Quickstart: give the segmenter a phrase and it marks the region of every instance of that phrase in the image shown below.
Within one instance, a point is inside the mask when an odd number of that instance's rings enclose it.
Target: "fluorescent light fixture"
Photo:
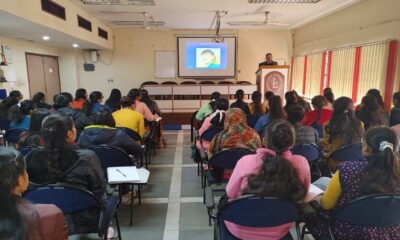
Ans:
[[[248,3],[290,3],[305,3],[310,4],[308,3],[314,4],[319,2],[322,0],[248,0]]]
[[[50,37],[46,35],[41,38],[45,41],[49,41],[50,39]]]
[[[78,48],[79,46],[79,45],[75,43],[73,44],[72,45],[73,48]]]
[[[154,0],[81,0],[82,3],[89,5],[124,5],[143,6],[154,6],[155,4]]]

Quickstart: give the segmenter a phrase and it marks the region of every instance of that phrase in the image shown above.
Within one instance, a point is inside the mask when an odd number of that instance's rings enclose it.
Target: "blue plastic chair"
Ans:
[[[0,130],[5,130],[6,132],[9,128],[11,122],[9,122],[11,121],[5,118],[0,118]]]
[[[31,151],[37,148],[38,147],[28,146],[23,146],[25,147],[21,147],[17,149],[21,154],[24,157],[28,155]]]
[[[203,132],[203,134],[201,134],[200,139],[200,140],[211,141],[212,141],[212,140],[216,134],[217,134],[223,130],[223,128],[221,127],[210,127],[210,128]]]
[[[0,99],[3,100],[7,98],[7,90],[5,89],[0,89]]]
[[[19,141],[20,136],[22,133],[27,131],[27,129],[21,129],[15,128],[13,129],[8,129],[5,134],[4,136],[5,142],[9,145],[16,145]]]
[[[300,155],[304,157],[308,160],[309,163],[311,163],[320,159],[321,155],[321,152],[318,146],[313,144],[303,143],[294,145],[291,151],[292,153],[296,155]]]
[[[102,168],[105,174],[104,176],[107,177],[107,168],[110,167],[129,166],[133,164],[131,157],[124,151],[123,150],[119,148],[106,145],[97,145],[88,147],[86,147],[94,152],[95,152],[101,163]]]
[[[226,207],[219,211],[214,231],[218,239],[224,240],[229,239],[238,239],[229,232],[225,225],[224,221],[228,221],[235,224],[248,227],[274,227],[289,223],[296,222],[299,218],[299,210],[294,204],[275,198],[251,196],[243,196],[230,202],[226,206]],[[292,239],[292,238],[289,232],[283,239]]]
[[[123,131],[130,137],[135,141],[142,143],[142,139],[140,135],[136,132],[128,128],[123,127],[119,127],[117,128]]]
[[[328,158],[336,161],[339,162],[351,161],[355,161],[359,160],[363,158],[362,149],[362,144],[360,143],[356,143],[358,144],[355,144],[344,146],[341,147],[332,153]]]
[[[335,239],[334,233],[332,232],[332,228],[337,221],[343,222],[364,227],[386,227],[400,225],[400,194],[372,194],[355,199],[349,202],[345,205],[335,210],[324,217],[328,218],[330,239]],[[304,225],[301,239],[303,239],[304,235],[310,233],[304,230],[306,227]],[[361,239],[361,236],[352,236],[351,239]]]
[[[119,239],[121,240],[121,233],[116,209],[118,204],[114,199],[110,198],[111,201],[107,201],[106,208],[105,210],[100,202],[93,193],[75,186],[65,185],[46,185],[48,186],[39,187],[25,193],[24,193],[23,197],[33,203],[40,204],[53,204],[60,208],[65,215],[68,215],[81,212],[89,209],[96,208],[104,214],[100,214],[99,226],[98,228],[84,233],[91,233],[95,232],[105,239],[107,239],[107,231],[113,217],[115,216]]]

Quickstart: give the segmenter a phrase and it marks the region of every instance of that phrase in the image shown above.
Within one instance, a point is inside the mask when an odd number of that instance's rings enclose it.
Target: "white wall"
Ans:
[[[124,95],[129,89],[139,87],[142,82],[153,80],[160,82],[166,81],[170,79],[155,79],[154,70],[154,52],[157,50],[169,50],[176,51],[177,45],[176,37],[179,35],[212,35],[213,33],[208,31],[192,30],[185,30],[163,31],[136,29],[114,29],[115,43],[114,52],[106,50],[100,51],[100,55],[103,61],[95,63],[95,72],[84,72],[83,67],[84,62],[83,54],[71,56],[72,55],[60,51],[60,59],[61,69],[64,69],[64,59],[71,67],[71,61],[75,61],[79,58],[77,62],[78,68],[78,72],[77,87],[81,87],[85,88],[89,91],[100,90],[107,96],[112,88],[120,88]],[[286,31],[246,30],[232,30],[223,32],[223,34],[235,35],[238,39],[237,59],[237,80],[246,80],[255,83],[255,71],[257,70],[259,62],[263,61],[266,52],[272,52],[275,58],[283,59],[288,64],[291,54],[291,35]],[[65,77],[65,70],[61,77],[62,85],[65,86],[64,81],[73,81],[72,76]],[[86,53],[86,58],[90,63],[90,56]],[[184,79],[172,79],[178,82],[184,81]],[[114,82],[107,82],[111,78]]]
[[[55,48],[45,46],[36,44],[30,42],[18,41],[4,38],[0,37],[0,45],[5,45],[11,47],[13,63],[6,67],[1,66],[0,68],[5,68],[12,69],[16,74],[16,81],[7,83],[0,83],[0,88],[5,88],[8,92],[12,90],[20,90],[24,96],[24,98],[30,98],[28,77],[25,52],[42,54],[54,56],[58,56],[58,50]]]
[[[293,39],[294,43],[293,51],[295,57],[307,53],[343,47],[392,39],[400,39],[400,0],[364,0],[350,7],[293,31],[294,37]],[[400,90],[400,50],[398,53],[397,67],[394,90]]]

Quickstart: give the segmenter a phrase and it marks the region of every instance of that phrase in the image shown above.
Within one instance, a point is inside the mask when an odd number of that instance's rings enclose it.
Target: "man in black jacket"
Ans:
[[[273,59],[272,54],[273,53],[267,53],[266,56],[265,61],[260,63],[259,62],[259,67],[264,66],[274,65],[278,65],[279,64],[271,59]]]

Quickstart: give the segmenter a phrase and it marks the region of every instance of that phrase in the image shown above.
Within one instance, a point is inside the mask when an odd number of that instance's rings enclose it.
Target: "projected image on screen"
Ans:
[[[236,38],[232,36],[224,36],[224,42],[216,42],[215,37],[177,37],[178,45],[178,76],[185,78],[227,78],[236,76]]]
[[[220,68],[221,66],[221,50],[218,48],[197,48],[196,51],[196,68],[206,68],[211,69]]]

